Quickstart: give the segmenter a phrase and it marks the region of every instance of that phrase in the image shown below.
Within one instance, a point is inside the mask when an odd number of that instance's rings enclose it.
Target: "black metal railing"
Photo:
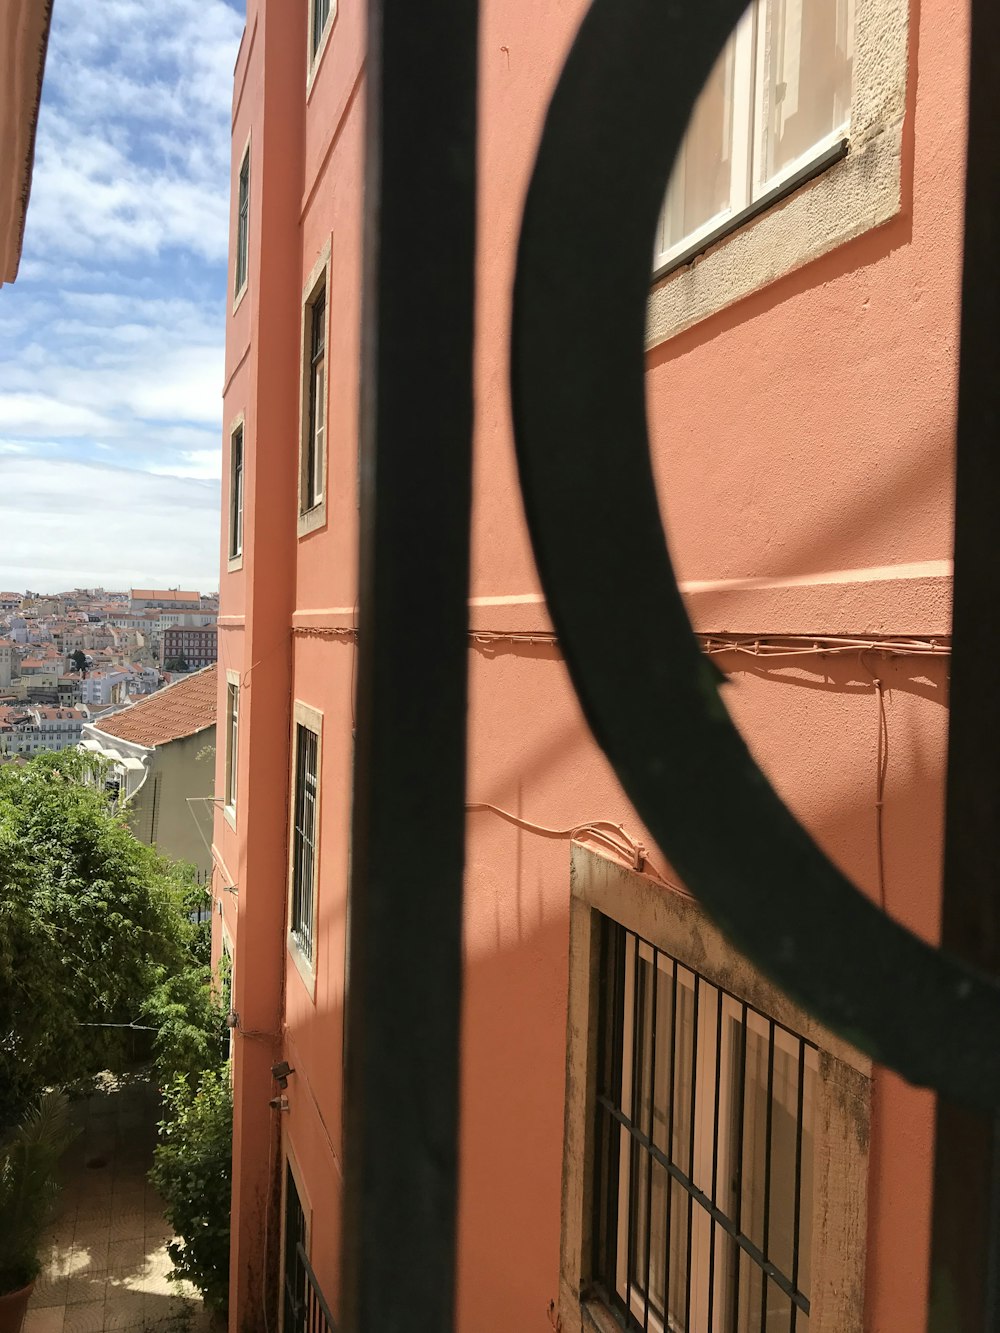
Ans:
[[[942,950],[931,948],[876,909],[823,855],[765,779],[724,710],[715,674],[696,646],[665,545],[646,434],[644,334],[654,230],[670,168],[696,98],[746,1],[593,0],[555,87],[526,203],[517,262],[511,359],[513,416],[522,490],[542,587],[583,712],[633,804],[679,874],[738,946],[801,1004],[892,1069],[939,1092],[931,1333],[982,1333],[1000,1326],[1000,894],[1000,696],[990,685],[1000,649],[1000,552],[993,513],[1000,490],[1000,171],[1000,4],[973,0],[957,453],[954,656]],[[427,9],[405,0],[369,0],[361,415],[361,527],[357,733],[354,770],[343,1319],[351,1333],[440,1333],[453,1326],[464,799],[476,182],[477,7],[473,0],[445,0]],[[627,624],[628,640],[593,632],[594,625]],[[435,847],[434,857],[414,858],[416,845]]]
[[[298,1241],[286,1267],[284,1286],[284,1333],[338,1333],[336,1324],[308,1258],[302,1243]]]

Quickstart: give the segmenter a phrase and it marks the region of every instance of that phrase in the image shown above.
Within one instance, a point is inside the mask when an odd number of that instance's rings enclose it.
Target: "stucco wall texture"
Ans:
[[[307,1215],[312,1263],[336,1312],[342,1177],[342,1056],[355,645],[329,631],[353,624],[356,597],[358,398],[365,15],[362,5],[342,0],[307,98],[306,5],[252,0],[234,81],[233,182],[251,133],[250,281],[228,325],[225,422],[246,412],[245,566],[226,573],[226,532],[221,539],[220,665],[242,674],[236,827],[215,816],[216,881],[238,888],[219,895],[236,955],[234,998],[243,1029],[235,1042],[234,1328],[260,1328],[262,1277],[276,1284],[279,1162],[292,1159]],[[653,461],[669,543],[697,630],[759,634],[947,634],[950,620],[950,566],[967,46],[967,5],[950,0],[912,0],[897,215],[649,350],[647,383]],[[549,1302],[557,1298],[566,1041],[569,847],[476,812],[468,820],[458,1299],[460,1333],[550,1330]],[[725,702],[779,792],[829,855],[876,898],[875,789],[878,706],[871,673],[883,680],[890,750],[884,801],[884,908],[929,941],[938,933],[948,675],[942,660],[865,658],[723,659]],[[507,389],[509,310],[519,214],[547,100],[583,9],[580,0],[482,0],[474,525],[470,620],[475,629],[548,630],[519,497]],[[468,796],[555,828],[606,818],[651,842],[585,727],[557,647],[507,642],[470,648]],[[915,1333],[926,1325],[933,1099],[877,1067],[873,1079],[865,1329],[872,1333]],[[285,950],[291,711],[293,698],[324,713],[315,996]],[[303,283],[330,241],[326,526],[296,540],[300,309]],[[270,1112],[270,1063],[284,1057],[295,1067],[286,1114]],[[594,635],[612,634],[630,652],[628,625],[593,625]],[[223,791],[224,746],[220,741],[216,791]]]

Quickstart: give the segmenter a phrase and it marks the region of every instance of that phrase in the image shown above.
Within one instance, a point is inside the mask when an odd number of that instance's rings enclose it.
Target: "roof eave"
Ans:
[[[52,11],[52,0],[6,0],[0,7],[0,59],[9,76],[0,83],[0,144],[5,146],[0,173],[0,284],[13,282],[18,272],[23,245],[26,216],[32,181],[37,127]]]

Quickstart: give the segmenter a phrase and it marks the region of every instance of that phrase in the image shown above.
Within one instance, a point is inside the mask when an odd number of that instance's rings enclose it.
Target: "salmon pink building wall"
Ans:
[[[225,934],[235,953],[233,1329],[257,1329],[278,1295],[282,1162],[291,1160],[307,1219],[311,1263],[336,1313],[343,1167],[342,1092],[355,660],[359,350],[365,17],[361,0],[341,0],[310,81],[306,0],[250,0],[234,86],[233,192],[248,135],[252,150],[248,291],[228,319],[225,422],[245,414],[246,490],[243,568],[229,569],[223,533],[220,618],[220,738],[228,670],[241,684],[236,820],[218,811],[215,830],[218,948]],[[967,45],[967,5],[950,0],[914,0],[910,6],[899,209],[890,220],[757,289],[650,348],[646,373],[653,458],[667,534],[696,631],[755,635],[948,636]],[[474,530],[470,626],[488,638],[470,642],[468,802],[495,805],[545,829],[609,819],[651,843],[583,722],[557,645],[503,637],[551,631],[531,555],[516,477],[507,382],[510,300],[519,217],[546,103],[584,8],[578,0],[482,0]],[[559,1289],[568,970],[569,845],[480,810],[468,814],[458,1304],[459,1333],[550,1330]],[[826,852],[887,911],[929,941],[938,931],[948,679],[945,659],[809,653],[783,661],[721,654],[725,702],[771,781]],[[933,1099],[877,1067],[873,1073],[864,1329],[871,1333],[915,1333],[926,1325]],[[292,715],[295,700],[323,714],[315,977],[305,978],[286,946]],[[329,245],[326,522],[297,536],[303,287]],[[875,800],[880,711],[874,676],[882,682],[889,750],[882,809],[883,873],[878,872]],[[271,1063],[291,1063],[287,1111],[272,1110]],[[630,652],[628,625],[594,623],[594,635],[612,635]],[[225,789],[225,746],[220,742],[217,793]]]

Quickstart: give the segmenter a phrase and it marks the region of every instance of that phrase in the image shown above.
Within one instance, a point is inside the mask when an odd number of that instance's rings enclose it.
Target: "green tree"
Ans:
[[[164,670],[169,671],[184,672],[188,672],[190,669],[188,662],[184,657],[172,657],[164,662]]]
[[[77,672],[84,673],[86,668],[86,654],[81,650],[77,648],[70,656]]]
[[[77,751],[40,755],[24,765],[0,767],[0,1126],[10,1123],[43,1088],[86,1080],[105,1069],[121,1069],[137,1052],[137,1038],[153,1036],[167,1075],[219,1064],[222,1040],[213,1051],[209,1036],[191,1031],[203,1023],[220,1035],[205,954],[205,928],[190,921],[194,895],[205,891],[192,883],[188,869],[174,865],[134,838],[123,816],[113,812],[103,789],[103,764]]]
[[[228,1065],[203,1073],[196,1084],[179,1076],[164,1090],[165,1118],[160,1125],[160,1135],[149,1178],[164,1200],[166,1217],[183,1243],[171,1242],[167,1248],[174,1265],[173,1276],[191,1281],[202,1293],[209,1307],[225,1312],[228,1298],[232,1161],[232,1096]]]

